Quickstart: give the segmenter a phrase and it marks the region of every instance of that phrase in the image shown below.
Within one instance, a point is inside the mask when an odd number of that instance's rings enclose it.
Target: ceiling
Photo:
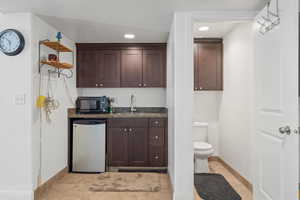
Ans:
[[[176,11],[222,10],[259,10],[263,5],[265,0],[125,0],[61,0],[0,0],[0,10],[4,12],[31,12],[37,15],[64,33],[77,42],[166,42],[172,21],[172,14]],[[134,33],[137,37],[133,40],[126,40],[122,37],[126,33]]]
[[[228,33],[238,24],[243,23],[240,21],[226,21],[224,22],[207,23],[197,22],[194,23],[193,32],[195,38],[222,38]],[[207,31],[199,31],[200,26],[201,27],[209,27],[209,30]]]

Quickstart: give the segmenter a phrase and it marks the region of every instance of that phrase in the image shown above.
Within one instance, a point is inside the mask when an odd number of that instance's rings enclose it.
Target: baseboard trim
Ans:
[[[9,190],[7,191],[0,191],[0,199],[7,200],[32,200],[34,196],[34,192],[33,191],[21,190]]]
[[[209,158],[209,161],[217,161],[221,163],[225,168],[233,174],[235,178],[236,178],[247,188],[252,192],[253,192],[253,185],[245,178],[238,172],[234,169],[228,164],[218,156],[213,156]]]
[[[60,171],[55,175],[47,181],[38,187],[34,192],[34,200],[39,200],[41,195],[42,194],[48,190],[55,182],[67,173],[68,173],[68,167],[65,168]]]
[[[171,199],[174,199],[174,190],[173,185],[171,179],[169,168],[168,167],[167,172],[169,181],[171,188],[171,192],[172,196]]]

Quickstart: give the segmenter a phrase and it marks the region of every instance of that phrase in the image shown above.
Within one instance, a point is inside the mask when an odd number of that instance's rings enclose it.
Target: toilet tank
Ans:
[[[204,122],[193,122],[193,141],[195,142],[197,141],[208,142],[208,123]]]

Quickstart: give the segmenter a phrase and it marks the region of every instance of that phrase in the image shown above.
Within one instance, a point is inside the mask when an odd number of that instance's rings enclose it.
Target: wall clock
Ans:
[[[10,56],[14,56],[20,54],[24,48],[25,44],[25,40],[23,34],[18,31],[14,29],[9,29],[2,31],[0,34],[0,51],[2,51],[5,55]]]

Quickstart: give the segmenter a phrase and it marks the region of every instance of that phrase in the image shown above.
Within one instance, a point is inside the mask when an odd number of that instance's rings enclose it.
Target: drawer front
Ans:
[[[112,128],[133,128],[131,127],[140,128],[147,128],[148,126],[148,119],[138,119],[134,118],[130,119],[129,118],[125,119],[109,119],[108,122],[108,126]]]
[[[164,166],[164,147],[152,146],[150,144],[149,149],[149,163],[151,167],[160,167]]]
[[[164,130],[165,132],[164,128],[150,128],[149,131],[149,143],[150,145],[159,146],[163,146],[165,142],[165,137]]]
[[[150,127],[165,127],[165,119],[161,118],[152,118],[154,119],[150,119]]]

